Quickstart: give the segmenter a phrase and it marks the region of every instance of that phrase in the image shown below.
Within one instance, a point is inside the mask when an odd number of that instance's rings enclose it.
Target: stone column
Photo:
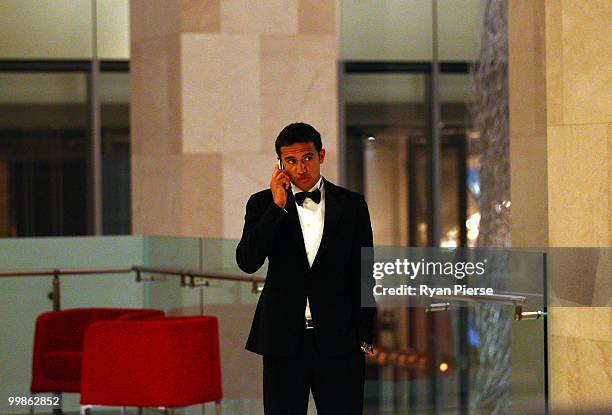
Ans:
[[[570,0],[513,0],[509,3],[509,59],[512,215],[512,238],[514,247],[610,247],[612,240],[612,89],[612,63],[609,24],[612,19],[612,4],[607,0],[574,1]],[[612,308],[554,307],[549,310],[549,378],[551,411],[585,411],[612,406],[610,367],[612,363]],[[599,281],[583,281],[583,288],[610,286],[609,272],[593,277]],[[577,288],[576,299],[584,296]]]
[[[264,2],[244,0],[131,0],[130,5],[131,59],[132,221],[134,234],[155,234],[217,238],[240,238],[245,204],[250,194],[267,187],[276,160],[274,141],[279,131],[288,123],[298,121],[311,123],[321,132],[327,155],[322,171],[327,178],[336,182],[338,175],[338,128],[336,2],[332,0],[268,0]]]

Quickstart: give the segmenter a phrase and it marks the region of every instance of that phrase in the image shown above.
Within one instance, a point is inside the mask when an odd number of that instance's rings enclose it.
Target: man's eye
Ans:
[[[295,160],[288,160],[289,165],[290,164],[294,164],[295,162]]]
[[[308,161],[312,160],[312,156],[307,156],[306,155],[305,160]]]

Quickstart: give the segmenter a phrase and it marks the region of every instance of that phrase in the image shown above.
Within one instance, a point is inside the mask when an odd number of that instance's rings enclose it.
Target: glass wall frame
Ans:
[[[34,103],[39,96],[51,101],[45,105],[48,114],[40,117],[49,119],[49,125],[28,126],[27,120],[20,127],[16,118],[26,120],[35,115],[31,107],[5,103],[5,125],[1,126],[5,150],[2,157],[7,167],[7,179],[2,198],[8,213],[2,236],[56,236],[130,233],[129,144],[129,100],[124,103],[114,102],[106,96],[129,95],[129,62],[125,60],[111,60],[98,62],[83,60],[10,60],[0,60],[0,75],[6,85],[13,84],[24,95],[32,94]],[[32,152],[39,153],[42,164],[37,168],[18,166],[11,162],[15,154],[27,155]],[[40,199],[40,191],[33,188],[27,193],[18,177],[31,177],[40,175],[47,199]],[[80,97],[78,107],[69,102],[54,104],[54,97],[63,93]],[[66,129],[65,118],[75,117],[79,113],[75,126]],[[53,78],[64,81],[55,92],[44,88],[53,88]],[[93,149],[94,131],[99,131],[100,145]],[[28,146],[22,139],[27,136],[40,137]],[[103,197],[95,197],[94,186],[100,186]],[[65,144],[53,145],[45,152],[49,139]],[[20,145],[10,152],[10,141]],[[99,169],[93,166],[95,157],[99,159]],[[106,95],[110,83],[115,90]],[[78,166],[69,167],[76,162]]]

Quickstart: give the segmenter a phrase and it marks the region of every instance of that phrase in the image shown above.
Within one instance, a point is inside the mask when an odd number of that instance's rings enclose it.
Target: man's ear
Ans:
[[[320,163],[323,163],[325,156],[325,149],[321,149],[319,153]]]

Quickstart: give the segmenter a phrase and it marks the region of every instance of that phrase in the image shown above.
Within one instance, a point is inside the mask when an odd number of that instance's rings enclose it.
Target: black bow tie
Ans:
[[[301,206],[306,198],[310,198],[313,201],[318,204],[320,202],[321,198],[321,193],[319,189],[317,189],[311,192],[300,192],[295,194],[295,199],[297,203],[297,204]]]

